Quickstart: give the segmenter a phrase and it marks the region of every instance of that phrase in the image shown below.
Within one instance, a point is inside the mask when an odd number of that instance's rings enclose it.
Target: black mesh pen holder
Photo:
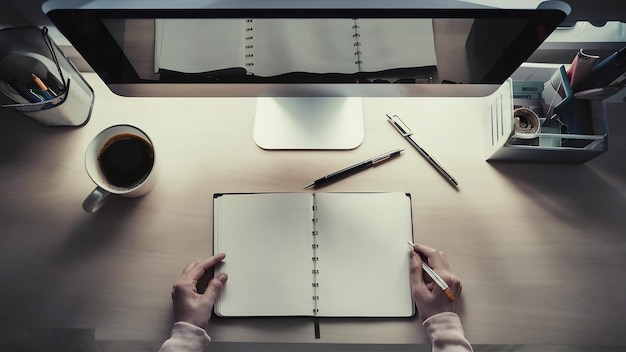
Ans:
[[[29,26],[23,27],[8,28],[0,30],[0,108],[16,110],[46,126],[81,126],[87,123],[91,115],[94,99],[94,94],[93,90],[74,66],[56,44],[50,38],[46,27],[41,28]]]

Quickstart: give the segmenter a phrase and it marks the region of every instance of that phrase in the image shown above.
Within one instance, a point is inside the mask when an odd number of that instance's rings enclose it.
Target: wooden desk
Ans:
[[[212,194],[223,192],[299,191],[315,178],[393,148],[404,147],[407,151],[399,158],[322,189],[326,191],[403,191],[413,193],[414,240],[444,250],[464,287],[459,311],[470,342],[479,344],[626,345],[622,321],[626,315],[624,270],[626,262],[626,183],[624,103],[609,105],[610,151],[583,165],[490,164],[484,161],[482,118],[463,109],[463,99],[440,98],[364,99],[366,137],[362,145],[353,151],[264,151],[254,144],[252,135],[255,100],[246,98],[124,98],[112,95],[94,74],[85,75],[97,94],[91,122],[81,128],[44,127],[14,112],[2,111],[0,122],[0,324],[5,328],[95,329],[96,341],[149,341],[157,347],[168,336],[172,321],[170,289],[186,262],[212,253]],[[113,199],[97,214],[84,213],[80,204],[93,186],[84,169],[83,158],[87,144],[100,130],[117,123],[133,123],[146,131],[154,141],[163,166],[160,181],[153,191],[141,199]],[[412,344],[429,342],[417,319],[322,319],[320,340],[315,342],[310,318],[258,319],[212,319],[209,331],[214,341]],[[414,131],[417,138],[461,183],[458,193],[387,124],[384,113],[399,113]],[[376,258],[353,257],[366,267],[376,264]]]

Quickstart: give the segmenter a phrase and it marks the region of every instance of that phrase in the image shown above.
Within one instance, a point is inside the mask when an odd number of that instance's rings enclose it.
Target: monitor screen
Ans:
[[[568,14],[569,6],[557,1],[546,1],[535,7],[529,5],[505,8],[455,1],[418,2],[405,0],[381,1],[318,1],[314,2],[279,0],[198,1],[194,2],[140,1],[94,1],[86,3],[69,0],[57,0],[44,3],[44,10],[52,21],[109,87],[118,94],[155,96],[164,88],[168,95],[197,95],[244,96],[275,95],[281,84],[296,84],[300,88],[284,94],[314,94],[317,90],[304,85],[340,85],[329,91],[345,91],[349,95],[399,95],[412,95],[410,87],[416,85],[450,83],[477,84],[502,84],[525,59],[527,59]],[[174,92],[169,84],[178,84]]]

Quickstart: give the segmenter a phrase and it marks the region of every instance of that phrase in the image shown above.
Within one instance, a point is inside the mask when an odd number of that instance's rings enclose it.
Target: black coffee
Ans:
[[[113,137],[107,141],[98,158],[100,169],[104,177],[108,183],[114,186],[122,188],[131,188],[142,182],[148,175],[152,169],[154,162],[154,156],[153,149],[147,141],[137,136],[129,134],[121,134]]]

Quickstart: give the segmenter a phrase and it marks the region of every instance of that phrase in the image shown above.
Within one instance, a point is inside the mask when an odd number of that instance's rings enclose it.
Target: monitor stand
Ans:
[[[258,97],[257,105],[254,129],[254,140],[259,147],[265,149],[301,149],[322,150],[326,149],[339,150],[354,149],[362,143],[364,136],[363,116],[361,98],[355,97]]]

